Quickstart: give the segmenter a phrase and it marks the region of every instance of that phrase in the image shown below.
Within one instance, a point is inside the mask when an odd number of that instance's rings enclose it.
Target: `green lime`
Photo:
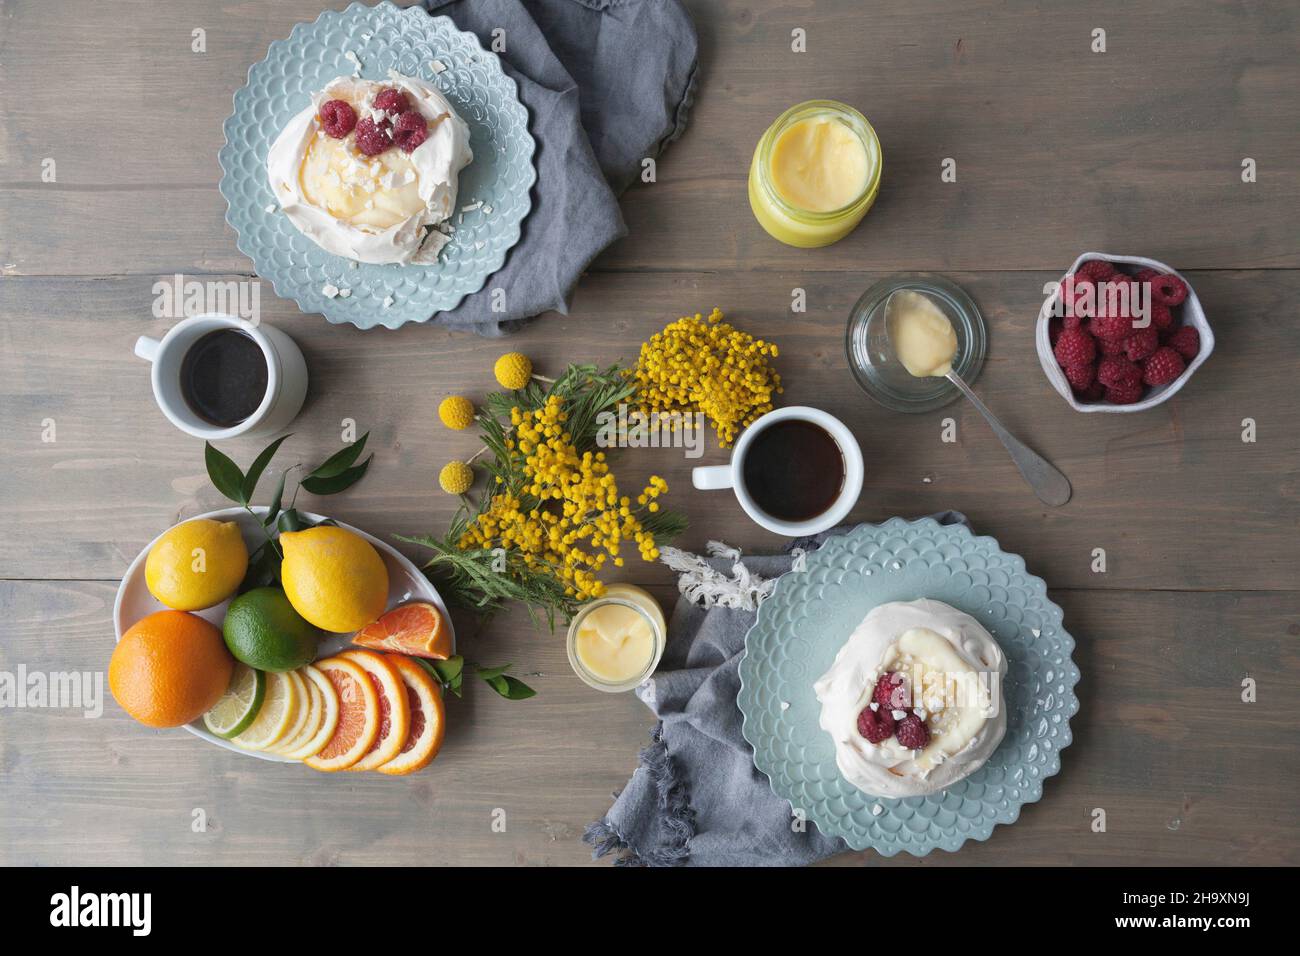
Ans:
[[[221,738],[230,739],[247,729],[254,722],[264,702],[266,682],[264,673],[241,663],[236,663],[227,691],[204,717],[204,724],[210,732]]]
[[[281,588],[267,587],[251,590],[235,598],[228,608],[223,625],[223,634],[227,647],[237,660],[260,670],[279,672],[290,671],[315,660],[319,631],[296,612]]]

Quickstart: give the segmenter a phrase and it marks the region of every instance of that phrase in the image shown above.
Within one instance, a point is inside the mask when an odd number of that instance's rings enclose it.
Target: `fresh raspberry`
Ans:
[[[1149,282],[1154,279],[1159,277],[1164,274],[1150,267],[1138,270],[1134,275],[1134,279],[1139,282]]]
[[[403,152],[410,153],[426,141],[429,135],[427,129],[418,129],[405,134],[401,139],[398,145]]]
[[[1142,380],[1146,385],[1155,386],[1167,384],[1177,379],[1183,372],[1185,368],[1185,363],[1182,355],[1173,348],[1166,346],[1160,348],[1144,362]]]
[[[1063,316],[1061,320],[1062,328],[1074,330],[1082,328],[1083,320],[1082,316],[1072,313]]]
[[[1180,277],[1172,275],[1161,275],[1151,280],[1151,288],[1153,299],[1167,306],[1176,306],[1180,304],[1186,299],[1188,292],[1187,286]]]
[[[410,110],[409,100],[404,92],[394,88],[383,88],[375,97],[373,101],[374,108],[383,110],[390,115],[403,114]]]
[[[873,699],[883,709],[907,709],[910,705],[909,697],[902,675],[894,672],[885,672],[879,679],[873,693]]]
[[[387,120],[380,124],[375,123],[370,117],[364,117],[356,123],[356,138],[357,146],[364,155],[371,156],[379,155],[392,146],[392,140],[390,135]]]
[[[1104,312],[1093,317],[1088,326],[1088,331],[1095,337],[1099,339],[1108,339],[1121,340],[1125,339],[1134,331],[1132,318],[1126,313],[1111,314]]]
[[[910,714],[897,723],[895,732],[900,744],[910,750],[918,750],[923,748],[928,744],[930,737],[928,726],[915,714]]]
[[[323,128],[330,137],[337,139],[345,138],[353,129],[357,122],[357,114],[349,103],[340,99],[334,99],[323,104],[319,112],[319,117]]]
[[[400,115],[394,123],[393,130],[394,141],[402,151],[410,153],[428,138],[427,121],[424,116],[415,111],[409,111]]]
[[[1125,357],[1104,357],[1098,365],[1097,374],[1097,380],[1108,388],[1115,388],[1123,384],[1136,384],[1142,381],[1142,368]]]
[[[1158,330],[1163,330],[1172,327],[1173,323],[1173,314],[1168,306],[1153,300],[1150,304],[1150,313],[1151,325]]]
[[[1063,330],[1063,318],[1054,316],[1049,319],[1048,331],[1049,329],[1049,343],[1053,350]]]
[[[1091,311],[1085,307],[1084,297],[1095,295],[1095,285],[1090,279],[1076,274],[1069,274],[1062,280],[1061,287],[1062,302],[1065,307],[1066,317],[1077,317]]]
[[[1115,267],[1107,260],[1095,259],[1084,262],[1077,270],[1077,274],[1097,283],[1116,275]]]
[[[1116,315],[1125,314],[1132,315],[1138,300],[1138,287],[1131,282],[1127,276],[1117,274],[1098,284],[1096,288],[1096,315]]]
[[[874,711],[869,707],[864,708],[859,715],[857,723],[858,732],[871,743],[878,744],[894,735],[896,724],[890,710],[882,705],[878,710]]]
[[[1074,393],[1079,400],[1086,403],[1090,403],[1100,401],[1104,396],[1106,389],[1100,382],[1093,381],[1087,388],[1081,391],[1076,389]]]
[[[1169,337],[1166,344],[1175,350],[1187,361],[1194,359],[1200,352],[1200,338],[1198,330],[1192,326],[1184,326],[1174,330]]]
[[[1097,348],[1100,355],[1104,357],[1121,356],[1126,354],[1125,345],[1126,339],[1096,339]]]
[[[1064,367],[1065,376],[1074,390],[1078,392],[1088,389],[1094,382],[1096,369],[1095,365],[1090,362],[1085,364],[1071,365]]]
[[[1129,359],[1135,362],[1152,355],[1159,347],[1158,331],[1153,325],[1146,328],[1135,330],[1124,342],[1125,351]]]
[[[1138,382],[1122,382],[1116,386],[1105,388],[1104,398],[1112,404],[1121,405],[1133,404],[1141,399],[1143,391],[1142,383]]]
[[[1064,369],[1074,366],[1088,365],[1094,361],[1096,353],[1095,343],[1091,335],[1081,329],[1064,329],[1054,349],[1055,358]]]

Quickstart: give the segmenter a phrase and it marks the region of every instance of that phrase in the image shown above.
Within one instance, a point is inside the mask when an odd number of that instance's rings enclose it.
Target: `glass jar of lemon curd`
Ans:
[[[854,108],[832,100],[810,100],[786,110],[765,132],[755,148],[748,181],[748,195],[755,218],[771,236],[788,245],[806,248],[826,246],[843,238],[856,227],[877,198],[882,170],[882,154],[879,141],[870,123]]]

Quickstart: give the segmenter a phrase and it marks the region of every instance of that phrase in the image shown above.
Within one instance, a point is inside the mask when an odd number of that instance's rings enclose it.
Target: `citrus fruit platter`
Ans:
[[[432,665],[455,654],[454,630],[439,592],[411,561],[385,542],[325,516],[303,513],[305,528],[272,538],[261,522],[267,509],[231,507],[188,519],[160,535],[132,562],[119,587],[113,612],[117,643],[109,668],[109,686],[119,703],[140,723],[159,728],[179,726],[215,745],[269,761],[300,762],[320,771],[365,770],[400,776],[424,768],[438,753],[446,729],[441,687]],[[250,586],[250,554],[269,546],[283,558],[276,586]]]

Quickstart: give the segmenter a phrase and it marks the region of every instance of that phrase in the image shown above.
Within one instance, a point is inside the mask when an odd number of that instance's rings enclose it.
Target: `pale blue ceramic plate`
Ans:
[[[465,296],[481,289],[520,237],[521,224],[531,206],[530,191],[536,177],[526,108],[519,101],[515,81],[504,73],[497,55],[483,49],[475,35],[460,31],[447,16],[430,17],[421,7],[399,8],[386,1],[370,8],[356,2],[340,12],[324,12],[315,23],[296,25],[288,38],[271,43],[266,58],[249,69],[248,83],[234,95],[234,113],[224,124],[226,143],[218,154],[223,173],[219,188],[229,204],[227,220],[236,231],[238,248],[252,259],[258,274],[272,283],[278,296],[293,299],[304,312],[323,314],[330,322],[394,328],[455,307]],[[435,82],[470,128],[474,160],[460,175],[458,207],[482,201],[483,207],[452,216],[457,230],[435,266],[358,265],[325,252],[294,228],[276,206],[264,168],[269,147],[290,118],[310,103],[311,95],[335,77],[355,72],[349,51],[361,62],[360,77],[383,80],[389,69]],[[348,297],[329,298],[321,291],[327,284],[352,291]],[[436,60],[447,68],[438,74],[431,64]],[[382,303],[390,295],[394,302],[386,309]]]
[[[738,702],[744,717],[743,733],[753,747],[756,766],[769,777],[774,792],[805,813],[823,833],[841,837],[854,849],[873,848],[887,857],[905,851],[921,857],[936,848],[955,852],[967,839],[986,840],[996,825],[1015,822],[1023,804],[1040,800],[1044,780],[1060,770],[1060,751],[1071,742],[1069,719],[1079,709],[1074,687],[1081,676],[1071,657],[1075,642],[1062,626],[1062,610],[1047,598],[1044,581],[1027,573],[1022,557],[1004,553],[993,538],[973,536],[965,526],[943,526],[932,519],[909,522],[896,518],[877,526],[864,526],[828,541],[808,558],[806,571],[785,574],[761,607],[746,640]],[[938,794],[893,800],[868,796],[841,778],[830,736],[819,727],[819,704],[811,687],[867,612],[881,603],[924,598],[942,601],[977,618],[995,637],[1008,659],[1009,671],[1003,686],[1009,726],[1003,742],[982,769]]]

